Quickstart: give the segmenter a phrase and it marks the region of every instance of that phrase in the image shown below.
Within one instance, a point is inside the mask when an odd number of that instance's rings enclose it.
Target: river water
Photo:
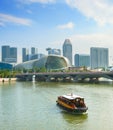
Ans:
[[[79,83],[67,83],[39,82],[34,82],[36,83],[30,82],[13,82],[9,83],[1,83],[0,86],[0,130],[113,130],[113,83],[105,82],[97,84]],[[56,101],[57,97],[58,96],[63,94],[72,93],[72,92],[85,98],[86,105],[88,106],[88,113],[84,115],[73,115],[65,112],[56,105]]]

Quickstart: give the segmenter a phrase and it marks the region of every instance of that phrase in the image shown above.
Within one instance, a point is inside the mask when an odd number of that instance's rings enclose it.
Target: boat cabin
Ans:
[[[74,107],[85,107],[84,98],[77,95],[71,94],[66,94],[68,95],[63,95],[58,97],[58,99],[63,101],[64,102],[68,104],[72,104],[76,106]]]

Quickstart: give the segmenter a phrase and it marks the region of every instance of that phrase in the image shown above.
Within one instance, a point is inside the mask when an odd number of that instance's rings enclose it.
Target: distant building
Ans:
[[[24,62],[28,61],[42,58],[42,57],[46,55],[42,54],[38,54],[38,49],[34,47],[32,47],[31,50],[31,54],[29,54],[29,50],[25,48],[22,48],[22,62]]]
[[[2,46],[2,51],[1,49],[2,53],[2,62],[5,62],[6,58],[8,58],[10,54],[10,46]]]
[[[72,65],[72,45],[69,39],[65,39],[63,46],[63,56],[67,57]]]
[[[38,55],[38,59],[39,59],[45,56],[45,54],[39,53]]]
[[[90,67],[90,56],[89,55],[81,54],[75,54],[74,60],[75,62],[75,66],[77,67],[81,67],[85,66],[86,67]]]
[[[10,57],[13,58],[13,61],[9,63],[15,62],[13,63],[17,63],[17,48],[15,47],[11,47],[10,50]]]
[[[42,57],[46,55],[42,54],[34,54],[32,55],[33,54],[29,55],[29,60],[33,60],[42,58]]]
[[[15,47],[6,46],[2,46],[2,62],[13,63],[17,63],[17,48]]]
[[[0,62],[0,70],[7,69],[7,70],[11,70],[13,67],[13,65],[8,63],[2,62]]]
[[[26,48],[22,48],[22,62],[28,61],[28,50]]]
[[[90,62],[91,66],[90,64],[91,68],[91,69],[100,68],[107,68],[108,66],[109,60],[108,59],[109,55],[108,57],[109,53],[108,55],[109,51],[108,53],[108,48],[101,48],[95,47],[91,47],[90,50]]]
[[[55,49],[47,48],[46,50],[48,51],[48,55],[52,54],[57,55],[61,55],[61,50],[59,49]]]
[[[38,53],[38,49],[34,47],[32,47],[31,50],[31,55],[39,54]]]
[[[32,47],[31,50],[31,54],[27,55],[29,56],[28,61],[31,60],[38,59],[38,49],[34,47]]]
[[[29,55],[29,60],[39,59],[38,58],[38,54],[33,54]]]

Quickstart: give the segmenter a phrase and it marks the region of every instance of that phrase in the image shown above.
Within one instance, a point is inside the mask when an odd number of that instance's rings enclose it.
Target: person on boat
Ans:
[[[79,104],[79,99],[76,99],[75,103],[76,107],[80,107],[79,106],[80,102]]]
[[[85,107],[84,100],[82,98],[80,101],[80,107]]]

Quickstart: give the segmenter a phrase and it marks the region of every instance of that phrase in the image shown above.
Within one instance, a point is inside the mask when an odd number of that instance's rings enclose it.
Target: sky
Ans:
[[[21,62],[21,51],[23,47],[30,49],[32,47],[38,48],[38,53],[42,53],[47,54],[46,48],[50,47],[53,48],[62,49],[63,44],[66,39],[70,39],[73,49],[73,58],[76,53],[81,54],[90,54],[90,47],[103,47],[109,49],[109,54],[110,64],[113,64],[113,1],[111,0],[0,0],[0,49],[2,45],[8,45],[12,47],[18,47],[18,62]],[[1,55],[1,48],[0,50],[0,57]]]

